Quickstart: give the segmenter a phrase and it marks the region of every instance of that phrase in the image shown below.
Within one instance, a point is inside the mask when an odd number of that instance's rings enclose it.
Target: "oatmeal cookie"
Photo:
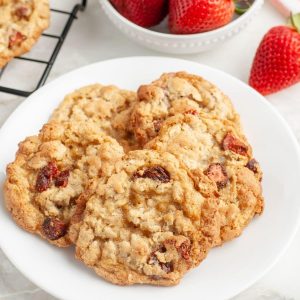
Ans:
[[[29,51],[37,41],[44,30],[48,28],[50,17],[49,0],[0,0],[0,68],[4,67],[10,60],[17,56],[19,56]]]
[[[258,163],[252,156],[252,150],[244,135],[240,131],[231,121],[205,117],[194,111],[188,111],[187,113],[181,114],[171,117],[165,121],[157,137],[150,141],[145,147],[162,152],[168,152],[174,155],[180,161],[182,165],[194,179],[197,185],[199,181],[198,171],[200,174],[200,184],[201,184],[203,172],[214,183],[219,195],[219,210],[221,222],[220,240],[216,240],[218,244],[240,235],[244,227],[250,222],[254,215],[262,212],[264,203],[262,194],[261,185],[262,173]]]
[[[203,260],[214,241],[215,237],[219,236],[218,201],[214,194],[214,187],[205,175],[201,183],[196,188],[192,180],[173,155],[166,153],[161,154],[152,150],[136,150],[128,153],[116,166],[114,174],[105,181],[94,180],[86,194],[87,202],[76,245],[76,256],[88,266],[94,269],[100,276],[113,283],[121,285],[127,285],[139,283],[168,286],[177,284],[186,272],[197,265]]]
[[[66,96],[64,100],[54,112],[51,117],[50,120],[58,122],[66,121],[75,122],[83,122],[87,120],[94,120],[102,131],[115,138],[120,142],[126,151],[134,149],[136,147],[132,132],[129,127],[129,120],[132,108],[136,101],[137,100],[136,93],[129,91],[120,89],[114,86],[104,86],[100,84],[96,84],[84,87]]]
[[[88,181],[95,177],[100,178],[111,175],[115,162],[123,156],[123,149],[116,140],[103,134],[93,121],[79,122],[48,123],[44,125],[38,136],[31,136],[21,142],[14,162],[7,166],[7,177],[4,188],[6,205],[18,225],[30,232],[38,234],[57,246],[67,246],[71,243],[69,229],[71,217],[77,210],[78,197],[83,191]]]
[[[194,110],[221,119],[230,120],[240,126],[238,114],[235,111],[231,102],[228,97],[223,94],[217,87],[200,77],[183,72],[169,73],[163,74],[160,78],[149,85],[144,85],[139,88],[138,93],[138,102],[134,107],[131,119],[131,125],[137,140],[142,146],[157,135],[165,119],[177,113],[183,113],[188,110]]]

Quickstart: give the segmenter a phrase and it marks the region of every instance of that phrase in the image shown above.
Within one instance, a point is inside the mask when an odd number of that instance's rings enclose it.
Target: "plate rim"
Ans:
[[[42,94],[44,88],[52,85],[54,86],[65,77],[70,76],[78,72],[79,73],[87,69],[94,67],[103,63],[113,63],[113,62],[136,59],[141,60],[165,60],[183,62],[196,65],[217,73],[223,76],[228,77],[232,80],[237,81],[246,89],[252,93],[254,93],[262,102],[276,117],[280,121],[280,125],[283,126],[288,136],[294,147],[294,149],[297,154],[297,164],[300,171],[300,146],[294,133],[288,123],[274,106],[264,97],[244,82],[243,81],[224,71],[207,65],[190,60],[170,57],[158,56],[128,56],[126,57],[121,57],[100,61],[77,68],[69,72],[62,74],[45,85],[24,100],[9,116],[1,127],[0,130],[0,142],[5,134],[6,129],[9,125],[15,114],[16,114],[32,101],[31,99],[37,97]],[[290,246],[300,227],[300,215],[299,213],[294,227],[291,232],[287,241],[268,266],[251,280],[249,280],[247,284],[234,289],[234,291],[230,297],[234,297],[247,289],[260,279],[274,267]],[[0,235],[0,247],[5,255],[21,274],[40,288],[56,298],[61,299],[59,293],[48,288],[35,279],[15,261],[14,257],[10,255],[3,242]],[[0,180],[3,174],[5,178],[5,170],[0,170]]]

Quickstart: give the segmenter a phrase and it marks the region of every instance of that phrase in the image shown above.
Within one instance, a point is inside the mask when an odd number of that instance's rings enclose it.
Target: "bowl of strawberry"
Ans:
[[[99,0],[102,7],[114,25],[128,37],[134,41],[146,47],[162,52],[176,54],[184,54],[201,52],[208,50],[217,46],[229,39],[243,30],[256,15],[263,4],[264,0],[149,0],[145,1],[137,0]]]

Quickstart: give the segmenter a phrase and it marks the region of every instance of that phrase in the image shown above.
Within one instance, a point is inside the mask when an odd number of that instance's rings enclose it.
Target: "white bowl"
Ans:
[[[238,17],[230,23],[218,29],[204,33],[184,35],[179,35],[160,32],[154,30],[146,29],[137,25],[123,17],[120,13],[118,13],[112,5],[109,0],[99,0],[100,3],[104,11],[115,26],[127,36],[134,41],[148,48],[162,52],[176,54],[183,54],[196,53],[206,51],[219,45],[237,34],[249,24],[257,14],[264,2],[264,0],[256,0],[250,9],[244,14]]]

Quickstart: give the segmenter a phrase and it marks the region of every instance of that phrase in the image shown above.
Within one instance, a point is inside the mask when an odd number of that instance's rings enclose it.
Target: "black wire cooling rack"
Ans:
[[[48,60],[42,60],[33,58],[21,57],[14,58],[18,60],[23,60],[27,61],[31,63],[36,63],[45,65],[45,68],[35,88],[30,91],[26,91],[19,89],[10,88],[10,87],[1,86],[1,78],[5,72],[6,67],[0,70],[0,92],[2,92],[19,96],[26,97],[35,91],[43,85],[44,85],[47,79],[55,61],[64,42],[68,34],[70,29],[73,22],[77,17],[78,12],[84,10],[87,4],[87,0],[82,0],[81,3],[76,4],[71,11],[67,11],[55,9],[51,9],[51,14],[62,14],[68,16],[64,27],[60,35],[49,34],[45,33],[41,34],[45,37],[57,40],[56,45],[53,50],[53,51]]]

